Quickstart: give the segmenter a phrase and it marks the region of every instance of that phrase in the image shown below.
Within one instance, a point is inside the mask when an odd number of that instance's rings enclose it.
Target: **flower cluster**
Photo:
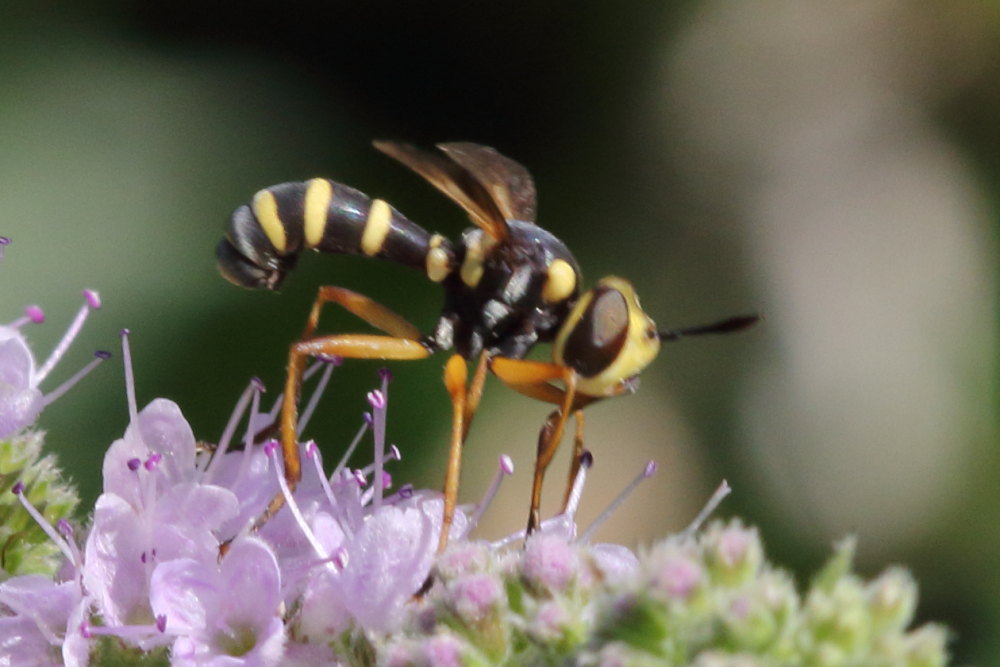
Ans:
[[[104,455],[102,491],[83,530],[65,519],[72,504],[53,481],[52,462],[38,457],[41,435],[31,427],[43,406],[64,387],[43,396],[38,387],[98,299],[88,291],[87,304],[65,340],[38,371],[19,328],[42,318],[29,314],[0,332],[0,481],[13,501],[0,506],[5,575],[0,587],[0,665],[148,664],[149,659],[177,665],[700,665],[852,665],[932,667],[946,663],[944,631],[933,625],[910,631],[917,590],[907,572],[894,568],[869,584],[849,572],[853,545],[845,541],[806,593],[799,594],[788,575],[766,563],[757,532],[736,521],[700,526],[728,489],[724,485],[690,528],[637,555],[620,545],[590,543],[593,532],[634,486],[655,473],[649,463],[596,524],[578,534],[575,516],[593,459],[585,453],[565,510],[529,536],[518,534],[489,541],[472,538],[480,517],[513,465],[503,456],[494,482],[475,507],[460,508],[450,529],[448,549],[437,554],[443,509],[441,494],[396,484],[387,467],[402,456],[384,437],[390,374],[382,371],[354,439],[337,465],[325,469],[317,445],[303,442],[304,477],[293,491],[283,479],[279,443],[266,439],[281,404],[261,410],[262,383],[254,379],[242,395],[217,445],[199,444],[176,403],[161,398],[137,409],[127,330],[122,337],[130,424]],[[339,359],[318,360],[305,374],[316,386],[297,427],[303,431]],[[358,469],[349,466],[354,449],[370,436],[374,462]],[[279,493],[286,506],[256,531],[257,518]],[[29,516],[45,539],[23,542]],[[28,554],[44,543],[48,560],[30,560]],[[37,567],[58,554],[58,569]]]

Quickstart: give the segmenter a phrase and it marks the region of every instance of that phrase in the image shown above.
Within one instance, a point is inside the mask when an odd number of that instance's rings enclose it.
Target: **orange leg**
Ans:
[[[565,511],[569,501],[569,497],[580,465],[580,458],[584,449],[584,417],[582,409],[576,409],[573,414],[576,426],[576,430],[574,440],[574,449],[563,501],[563,511]]]
[[[540,526],[540,507],[542,487],[546,470],[559,446],[565,429],[566,422],[571,412],[578,412],[595,398],[576,394],[576,372],[567,367],[555,364],[526,360],[495,358],[491,364],[491,369],[503,382],[518,392],[540,400],[561,406],[547,417],[539,434],[527,530],[528,535]],[[582,451],[582,422],[578,422],[577,445]],[[560,381],[566,386],[564,390],[552,385],[550,381]]]
[[[469,428],[482,396],[488,364],[488,354],[484,351],[480,356],[471,384],[466,388],[468,371],[465,360],[457,354],[451,356],[445,366],[444,381],[452,403],[453,411],[452,428],[444,487],[444,510],[441,535],[439,539],[438,552],[443,552],[447,545],[456,505],[460,479],[462,452]]]
[[[419,340],[419,331],[411,324],[389,309],[358,293],[338,287],[321,287],[314,303],[301,339],[290,347],[287,375],[280,421],[280,430],[285,480],[293,491],[301,478],[301,465],[296,432],[301,379],[306,362],[310,357],[333,356],[362,359],[409,360],[426,358],[431,353]],[[327,303],[336,303],[374,327],[392,335],[388,336],[365,334],[343,334],[314,337],[322,307]],[[284,496],[279,492],[253,524],[252,530],[257,530],[284,505]]]

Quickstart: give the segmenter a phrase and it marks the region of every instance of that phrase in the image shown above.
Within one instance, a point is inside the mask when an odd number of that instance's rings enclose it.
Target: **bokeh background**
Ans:
[[[457,208],[369,146],[374,137],[425,144],[465,139],[495,146],[530,167],[540,192],[540,222],[570,244],[591,282],[610,272],[630,278],[661,327],[686,326],[752,310],[765,314],[764,324],[751,333],[670,344],[644,376],[639,394],[588,410],[588,441],[597,459],[583,505],[584,525],[652,458],[661,466],[599,536],[638,545],[685,525],[723,477],[736,489],[719,514],[738,514],[760,527],[772,556],[806,578],[843,534],[859,535],[859,569],[871,575],[892,563],[906,563],[922,583],[919,617],[948,623],[958,664],[1000,665],[1000,457],[997,439],[997,234],[1000,199],[1000,6],[993,1],[817,0],[448,3],[315,1],[222,3],[115,0],[85,3],[8,1],[0,4],[0,234],[13,238],[0,267],[0,313],[12,320],[26,303],[42,304],[50,319],[29,332],[40,355],[48,353],[81,301],[80,288],[99,288],[106,302],[47,387],[68,376],[98,348],[117,349],[119,328],[131,328],[140,404],[162,395],[178,401],[201,439],[216,440],[250,375],[259,375],[276,395],[287,351],[319,283],[339,284],[366,292],[429,328],[439,305],[437,289],[406,270],[356,258],[307,257],[280,296],[237,290],[216,276],[213,251],[228,212],[266,184],[326,175],[388,200],[424,226],[455,236],[467,225]],[[534,437],[546,409],[491,382],[469,443],[462,499],[478,499],[502,451],[512,455],[519,470],[488,517],[485,533],[496,537],[523,524]],[[120,356],[44,413],[43,426],[89,503],[97,496],[101,454],[127,421]],[[442,358],[393,368],[389,434],[404,450],[407,478],[436,487],[442,475],[449,409],[440,381]],[[360,361],[339,369],[310,434],[336,453],[356,427],[378,364]],[[558,460],[549,487],[553,511],[566,462]],[[331,312],[327,328],[344,331],[355,323]]]

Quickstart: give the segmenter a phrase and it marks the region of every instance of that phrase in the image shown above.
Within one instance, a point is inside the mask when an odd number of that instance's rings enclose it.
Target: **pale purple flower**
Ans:
[[[150,587],[151,606],[165,635],[175,637],[171,653],[173,665],[277,665],[282,657],[285,638],[283,622],[279,614],[280,590],[280,574],[276,558],[266,543],[256,538],[242,538],[232,543],[226,557],[218,563],[207,563],[185,557],[161,563],[154,570]]]
[[[95,366],[108,357],[107,353],[99,352],[94,360],[83,369],[61,385],[44,396],[39,386],[63,356],[78,333],[91,310],[100,308],[101,303],[98,294],[91,290],[84,290],[85,303],[78,312],[67,331],[42,365],[38,366],[21,330],[24,325],[30,323],[43,323],[45,316],[41,309],[36,306],[26,307],[24,316],[7,325],[0,325],[0,438],[6,438],[34,423],[42,409],[64,393]]]
[[[0,664],[22,667],[70,665],[87,665],[88,646],[78,629],[85,618],[86,602],[76,581],[57,582],[40,575],[26,575],[13,578],[0,584],[0,609],[7,613],[0,612]]]
[[[179,557],[208,563],[217,560],[219,544],[217,529],[237,513],[237,500],[232,492],[222,487],[199,482],[194,435],[175,403],[158,398],[134,416],[123,437],[112,444],[104,459],[104,492],[98,499],[85,547],[83,582],[108,627],[149,625],[155,622],[149,603],[149,581],[156,565]],[[123,336],[127,375],[131,388],[131,372],[127,338]]]

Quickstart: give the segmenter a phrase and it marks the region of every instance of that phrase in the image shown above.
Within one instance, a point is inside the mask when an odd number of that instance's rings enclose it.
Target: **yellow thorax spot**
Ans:
[[[254,215],[271,243],[279,253],[285,253],[287,246],[287,239],[285,229],[279,215],[277,202],[272,192],[267,189],[257,191],[252,202],[252,208]]]
[[[444,239],[440,234],[434,234],[431,239],[429,245],[429,249],[426,256],[425,265],[426,271],[428,278],[434,282],[440,282],[448,275],[450,268],[448,254],[441,246]]]
[[[571,265],[563,259],[556,259],[548,267],[545,281],[542,292],[543,299],[549,303],[555,303],[564,300],[572,294],[576,287],[576,274]]]
[[[491,237],[487,237],[481,230],[477,230],[475,234],[470,237],[460,271],[461,280],[470,288],[475,288],[481,279],[484,271],[483,261],[487,252],[496,244],[496,240]]]
[[[321,242],[326,226],[328,212],[333,193],[330,181],[320,178],[308,180],[304,203],[304,231],[306,247],[314,248]]]
[[[391,208],[383,199],[373,199],[365,225],[361,241],[361,249],[366,256],[372,257],[379,253],[391,228]]]

